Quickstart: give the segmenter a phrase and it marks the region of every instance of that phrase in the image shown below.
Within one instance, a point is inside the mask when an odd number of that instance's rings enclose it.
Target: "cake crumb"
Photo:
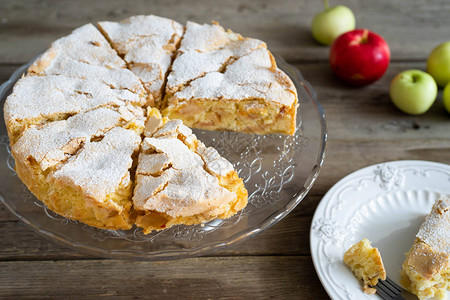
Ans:
[[[349,266],[352,271],[357,278],[363,281],[363,291],[367,294],[375,294],[377,290],[372,287],[377,284],[379,279],[384,280],[386,279],[386,273],[379,250],[373,247],[368,239],[363,239],[348,249],[344,255],[344,263]]]

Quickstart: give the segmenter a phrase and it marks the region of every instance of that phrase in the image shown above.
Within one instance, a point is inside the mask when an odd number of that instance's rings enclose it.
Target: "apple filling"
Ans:
[[[188,127],[210,130],[226,130],[250,133],[262,134],[267,133],[276,133],[293,134],[295,130],[294,119],[295,121],[295,108],[281,105],[272,104],[254,99],[250,99],[238,101],[226,100],[205,100],[201,99],[182,102],[177,105],[173,105],[168,107],[163,110],[163,114],[172,119],[181,119]]]

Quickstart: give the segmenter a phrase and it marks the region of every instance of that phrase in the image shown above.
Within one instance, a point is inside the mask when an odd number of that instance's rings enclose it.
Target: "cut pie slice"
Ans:
[[[148,104],[152,106],[158,106],[161,100],[164,82],[167,72],[171,64],[174,53],[183,33],[184,29],[182,25],[172,20],[156,16],[151,15],[149,16],[135,16],[124,20],[120,22],[112,22],[106,21],[97,23],[100,29],[110,42],[119,55],[123,57],[131,71],[133,71],[142,81],[149,94]]]
[[[139,134],[143,129],[143,123],[132,116],[130,112],[123,112],[124,108],[119,111],[105,108],[99,108],[85,113],[81,113],[62,121],[57,121],[41,126],[29,128],[12,147],[12,154],[16,162],[16,170],[18,175],[31,191],[52,210],[67,217],[85,222],[91,225],[106,228],[113,228],[116,221],[118,228],[128,228],[128,216],[122,216],[122,210],[129,211],[131,204],[131,186],[128,173],[132,152],[138,147],[140,140]],[[55,181],[62,180],[67,183],[59,185],[50,183],[49,178]],[[117,126],[122,126],[130,129],[113,129]],[[124,204],[127,196],[129,204]],[[93,184],[98,184],[96,191]],[[113,187],[120,183],[120,187]]]
[[[424,299],[434,297],[438,299],[446,299],[447,294],[446,290],[450,288],[450,198],[445,198],[436,201],[432,208],[431,212],[421,226],[412,247],[406,255],[406,259],[402,266],[402,275],[401,282],[408,290],[417,295],[420,299]]]
[[[90,23],[76,29],[70,34],[53,42],[50,48],[35,61],[28,69],[28,73],[44,74],[60,74],[59,66],[62,59],[71,59],[80,62],[97,66],[102,66],[111,69],[125,68],[126,64],[111,47],[109,43],[97,28]]]
[[[146,99],[126,89],[114,89],[101,81],[93,78],[85,79],[64,76],[62,75],[50,75],[48,76],[27,76],[19,80],[14,87],[13,92],[7,99],[4,106],[4,115],[9,137],[11,141],[11,145],[15,143],[22,132],[32,125],[38,125],[50,121],[65,119],[72,115],[104,106],[124,106],[128,105],[131,109],[134,105],[138,110]]]
[[[210,147],[208,148],[193,135],[191,130],[182,124],[180,120],[161,119],[158,112],[152,111],[146,125],[146,137],[143,142],[136,172],[136,185],[133,197],[134,208],[137,212],[136,225],[142,228],[145,233],[170,227],[177,224],[189,225],[202,223],[216,218],[225,219],[235,214],[247,205],[247,191],[230,162],[220,156],[216,150]]]
[[[62,75],[79,78],[100,80],[115,89],[124,89],[129,90],[146,98],[146,92],[140,80],[134,73],[127,69],[125,63],[111,47],[109,43],[99,30],[90,24],[81,27],[75,30],[69,35],[54,42],[49,49],[36,60],[28,69],[27,75]]]
[[[296,126],[297,96],[296,88],[288,76],[278,69],[275,61],[264,42],[255,39],[245,38],[238,34],[225,30],[217,24],[209,25],[201,25],[188,21],[185,32],[167,80],[165,96],[162,107],[163,115],[173,119],[180,119],[189,127],[213,130],[227,130],[262,134],[269,133],[278,133],[293,134]]]
[[[105,133],[100,140],[87,141],[83,147],[77,153],[48,174],[46,179],[49,184],[50,189],[47,194],[42,194],[40,199],[52,210],[64,216],[98,228],[115,229],[128,229],[132,227],[134,220],[131,213],[132,204],[131,200],[132,190],[132,182],[130,178],[130,168],[132,168],[132,156],[138,151],[141,138],[139,134],[134,131],[116,127]]]

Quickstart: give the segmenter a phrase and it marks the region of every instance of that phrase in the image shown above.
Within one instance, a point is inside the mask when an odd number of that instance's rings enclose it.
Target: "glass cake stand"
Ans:
[[[138,228],[117,231],[97,229],[60,216],[47,209],[26,187],[17,176],[14,170],[14,160],[10,153],[9,142],[3,117],[0,122],[0,199],[4,205],[20,219],[42,235],[67,246],[93,255],[114,258],[153,260],[163,260],[196,256],[240,242],[252,237],[273,225],[283,218],[299,204],[311,188],[317,177],[322,166],[325,155],[327,136],[324,112],[310,84],[306,82],[298,70],[280,58],[276,57],[279,67],[288,74],[296,85],[300,104],[299,108],[296,134],[292,136],[274,134],[264,135],[245,134],[230,132],[193,131],[208,146],[213,146],[234,165],[248,190],[249,196],[247,207],[231,218],[224,220],[216,220],[199,225],[189,226],[178,226],[146,235]],[[25,72],[31,61],[14,72],[9,80],[0,86],[0,96],[2,115],[4,102],[15,83]]]

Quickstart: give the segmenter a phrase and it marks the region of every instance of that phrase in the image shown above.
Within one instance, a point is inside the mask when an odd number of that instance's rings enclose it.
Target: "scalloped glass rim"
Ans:
[[[314,129],[316,136],[305,138],[314,143],[316,148],[309,151],[308,158],[311,162],[310,170],[305,176],[304,182],[295,182],[302,187],[294,192],[289,201],[269,214],[255,226],[250,226],[219,241],[206,242],[191,248],[189,246],[178,249],[165,249],[154,251],[142,251],[130,249],[107,249],[97,245],[94,246],[88,242],[70,239],[56,232],[46,224],[39,224],[35,219],[27,217],[23,212],[17,210],[15,202],[18,195],[11,195],[14,197],[7,197],[2,187],[0,187],[0,200],[13,214],[40,234],[69,247],[92,255],[110,258],[119,258],[149,260],[165,260],[197,256],[241,242],[250,238],[270,227],[282,219],[298,205],[309,191],[317,178],[324,161],[326,150],[327,134],[324,110],[318,101],[316,94],[309,83],[305,81],[299,70],[288,64],[281,57],[274,55],[279,67],[288,74],[296,86],[298,91],[300,104],[298,130],[302,129],[302,134],[306,119],[313,119],[319,128]],[[25,72],[28,67],[34,60],[20,67],[11,75],[10,79],[0,86],[0,99],[2,103],[2,111],[4,101],[15,83]],[[205,131],[194,131],[201,140]],[[3,122],[0,128],[5,135],[6,129]],[[300,168],[294,163],[291,168]],[[304,148],[313,147],[307,143]],[[4,171],[7,166],[3,166],[0,171]],[[296,173],[292,172],[292,180]],[[281,194],[281,186],[277,194]],[[240,217],[236,222],[240,222]]]

